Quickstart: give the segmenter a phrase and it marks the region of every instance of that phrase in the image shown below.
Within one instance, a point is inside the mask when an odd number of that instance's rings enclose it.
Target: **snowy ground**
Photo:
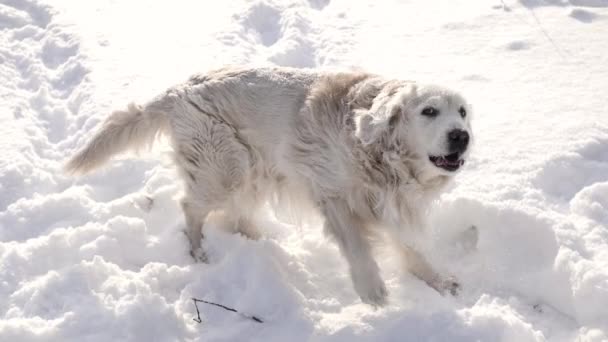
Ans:
[[[234,1],[0,0],[0,341],[311,341],[608,341],[608,22],[608,0],[480,0],[426,1],[270,0]],[[464,291],[458,298],[442,297],[413,277],[402,273],[388,253],[379,257],[391,296],[388,307],[375,310],[357,299],[339,253],[316,226],[297,228],[267,215],[260,220],[267,237],[255,242],[212,229],[208,236],[211,264],[193,264],[188,254],[182,218],[175,201],[180,190],[162,144],[139,159],[121,158],[97,173],[75,180],[60,173],[61,162],[82,143],[109,111],[132,100],[146,100],[192,73],[230,63],[270,64],[303,67],[359,67],[394,77],[439,83],[461,90],[474,105],[477,143],[474,156],[433,213],[434,228],[428,239],[435,246],[432,263],[462,280]],[[219,302],[264,319],[263,325],[214,307],[201,306],[203,323],[196,323],[191,296]],[[480,229],[477,244],[465,231],[472,224]]]

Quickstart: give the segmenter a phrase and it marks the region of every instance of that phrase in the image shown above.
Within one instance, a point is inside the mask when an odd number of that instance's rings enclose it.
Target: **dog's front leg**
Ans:
[[[443,295],[447,292],[455,296],[460,288],[459,283],[452,277],[445,277],[436,272],[424,257],[424,256],[417,251],[403,243],[400,243],[398,248],[401,254],[403,260],[409,272],[426,283],[431,287]]]
[[[373,257],[367,229],[364,222],[350,209],[344,200],[335,198],[322,200],[322,208],[326,219],[324,228],[327,233],[335,238],[342,253],[348,262],[351,276],[355,290],[363,302],[380,307],[386,303],[387,291],[384,283],[380,276],[379,268]]]

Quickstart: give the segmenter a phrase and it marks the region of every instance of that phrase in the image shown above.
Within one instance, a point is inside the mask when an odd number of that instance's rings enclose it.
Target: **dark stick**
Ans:
[[[193,318],[193,320],[200,324],[202,321],[200,317],[200,313],[197,304],[197,302],[201,302],[207,304],[219,307],[224,309],[238,314],[246,318],[251,319],[259,323],[263,323],[263,321],[259,318],[255,316],[249,316],[239,312],[235,309],[216,303],[210,302],[204,300],[193,298],[191,299],[193,300],[197,313],[197,318]]]

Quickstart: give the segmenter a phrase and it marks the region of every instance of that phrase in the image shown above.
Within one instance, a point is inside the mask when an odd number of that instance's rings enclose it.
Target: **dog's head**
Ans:
[[[406,83],[389,90],[384,89],[376,97],[372,106],[366,114],[360,117],[357,134],[364,143],[372,142],[381,142],[389,151],[404,152],[413,163],[416,168],[415,172],[424,174],[428,176],[439,175],[451,176],[460,169],[469,156],[472,139],[471,120],[471,109],[462,96],[450,90],[436,86],[422,86],[412,83]]]
[[[462,96],[449,90],[435,86],[422,86],[410,91],[403,96],[402,109],[408,124],[403,127],[408,148],[412,149],[418,156],[428,162],[434,171],[444,174],[450,174],[460,169],[469,155],[472,138],[470,108]]]

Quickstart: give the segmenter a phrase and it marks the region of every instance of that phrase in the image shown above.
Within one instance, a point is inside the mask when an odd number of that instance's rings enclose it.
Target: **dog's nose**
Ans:
[[[468,146],[469,140],[469,135],[467,131],[459,129],[454,129],[448,133],[448,137],[449,145],[450,152],[464,152]]]

